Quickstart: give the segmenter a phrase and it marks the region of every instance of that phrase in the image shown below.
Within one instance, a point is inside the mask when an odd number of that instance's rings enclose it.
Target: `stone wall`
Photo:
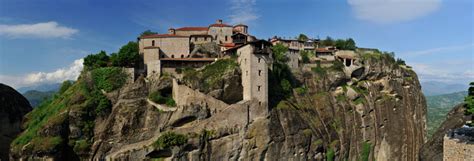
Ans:
[[[291,69],[295,70],[299,68],[299,64],[300,54],[298,50],[288,50],[286,54],[289,59],[289,62],[288,60],[287,64]]]
[[[209,32],[208,34],[212,36],[214,39],[217,35],[217,41],[215,38],[215,42],[219,44],[222,43],[232,43],[232,39],[231,37],[233,33],[233,28],[231,27],[211,27],[209,28]],[[225,39],[226,35],[227,37],[227,42]]]
[[[447,136],[444,137],[443,146],[443,160],[446,161],[470,161],[474,160],[474,144],[472,143],[468,143],[460,141],[457,139],[451,138]]]
[[[160,54],[164,54],[163,56],[166,58],[180,58],[181,56],[186,57],[188,56],[190,52],[190,48],[189,37],[164,37],[160,38],[153,38],[141,39],[142,43],[140,43],[140,48],[143,47],[148,47],[152,46],[152,41],[156,41],[155,42],[154,46],[156,46],[160,48]]]
[[[177,106],[182,106],[194,104],[199,104],[210,109],[212,114],[213,113],[218,112],[229,106],[229,105],[213,97],[192,89],[184,85],[179,85],[176,80],[177,79],[173,79],[173,87],[172,92],[173,98],[176,102]]]

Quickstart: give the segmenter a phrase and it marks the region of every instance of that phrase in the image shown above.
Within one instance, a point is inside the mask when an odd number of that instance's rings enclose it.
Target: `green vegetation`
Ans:
[[[308,88],[306,86],[302,86],[302,87],[295,88],[296,93],[300,95],[306,94],[308,92]]]
[[[186,144],[188,140],[187,136],[182,134],[177,134],[173,132],[166,132],[157,139],[153,145],[156,148],[161,148],[165,149],[174,146],[178,146]]]
[[[156,103],[161,104],[166,104],[168,106],[172,107],[176,107],[176,103],[171,96],[163,96],[160,91],[157,91],[150,93],[148,97],[150,100]]]
[[[473,115],[474,113],[474,82],[472,82],[471,81],[470,86],[468,90],[468,95],[465,99],[465,104],[466,110],[465,114],[468,115]],[[473,118],[471,117],[471,121],[474,121],[472,120]],[[470,126],[474,126],[472,124],[472,122]]]
[[[290,69],[286,63],[288,59],[285,54],[288,50],[288,48],[281,44],[277,44],[272,47],[274,58],[273,66],[273,70],[269,71],[269,86],[273,88],[269,88],[269,101],[271,107],[276,107],[279,101],[285,98],[290,97],[292,93],[292,89],[297,86],[297,84]]]
[[[84,139],[80,139],[82,140],[77,140],[73,145],[73,149],[75,152],[84,153],[88,151],[89,151],[90,147],[91,147],[91,143],[88,141]]]
[[[183,69],[182,72],[184,76],[183,77],[184,81],[186,82],[190,82],[193,84],[200,84],[201,89],[206,92],[210,90],[214,87],[219,86],[220,84],[223,80],[223,76],[228,73],[233,71],[238,68],[239,68],[238,64],[235,59],[220,59],[213,63],[204,67],[204,69],[197,71],[193,69],[187,68]]]
[[[368,142],[364,142],[363,145],[362,149],[361,158],[360,160],[363,161],[367,161],[369,160],[369,156],[372,148],[372,145]]]
[[[304,34],[299,34],[299,37],[298,35],[297,40],[301,41],[305,41],[309,40],[308,36],[307,36]]]
[[[143,32],[140,34],[140,37],[145,36],[157,34],[159,33],[155,32],[154,32],[150,30],[147,30]]]
[[[326,155],[326,161],[334,161],[335,153],[335,152],[332,148],[328,148]]]
[[[427,127],[428,137],[432,137],[431,136],[441,124],[445,119],[446,115],[452,110],[452,108],[459,104],[463,102],[468,93],[467,91],[462,91],[464,92],[458,92],[454,93],[446,94],[431,96],[426,96],[427,108]]]
[[[113,66],[126,67],[135,67],[139,62],[140,58],[138,50],[138,43],[134,42],[130,42],[123,46],[122,46],[117,54],[115,53],[111,54],[110,59]]]
[[[62,94],[63,93],[72,86],[73,82],[74,81],[67,80],[63,82],[58,92],[58,94]]]
[[[110,92],[123,86],[123,85],[126,81],[126,75],[122,70],[121,68],[113,67],[105,67],[103,68],[98,68],[91,71],[92,77],[92,78],[96,84],[97,88],[105,90],[106,92]]]
[[[300,51],[300,55],[302,59],[302,63],[310,63],[310,57],[309,59],[310,53],[309,51]]]
[[[99,53],[95,54],[91,54],[85,57],[84,60],[83,65],[86,67],[84,68],[89,70],[102,67],[108,67],[112,66],[119,67],[134,67],[139,64],[138,63],[140,59],[140,57],[138,51],[138,44],[135,42],[130,42],[125,45],[121,47],[118,53],[114,53],[109,57],[105,51],[100,51]]]
[[[330,37],[326,37],[326,39],[321,40],[321,45],[324,46],[328,47],[329,46],[334,46],[338,49],[343,50],[355,50],[357,49],[355,41],[351,38],[345,39],[340,39],[334,40],[334,39]]]
[[[105,67],[107,66],[109,61],[109,57],[106,53],[105,51],[100,51],[100,52],[96,54],[92,54],[85,57],[84,60],[83,64],[86,68],[95,69],[93,68]]]

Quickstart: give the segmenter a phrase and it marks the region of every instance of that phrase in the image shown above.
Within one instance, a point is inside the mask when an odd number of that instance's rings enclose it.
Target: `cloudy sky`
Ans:
[[[82,57],[103,50],[109,53],[117,51],[119,47],[129,41],[135,41],[138,34],[147,29],[163,33],[170,27],[193,26],[206,26],[219,18],[228,23],[245,23],[249,25],[250,32],[260,38],[266,39],[276,35],[284,37],[293,37],[301,33],[317,38],[329,36],[337,38],[354,38],[360,47],[380,48],[385,51],[393,51],[415,69],[422,81],[440,81],[452,83],[466,83],[474,80],[474,33],[473,29],[474,5],[472,0],[208,0],[204,1],[190,0],[157,1],[147,0],[116,0],[112,1],[78,0],[0,0],[0,82],[16,87],[30,86],[46,83],[62,82],[63,80],[76,79],[82,68]]]

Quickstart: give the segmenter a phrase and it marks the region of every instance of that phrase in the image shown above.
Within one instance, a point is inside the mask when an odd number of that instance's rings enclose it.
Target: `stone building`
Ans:
[[[450,131],[444,136],[443,141],[443,160],[446,161],[473,161],[474,159],[474,127],[469,127],[465,126],[465,127],[460,128]]]
[[[272,44],[270,42],[262,40],[256,40],[258,41],[253,41],[241,46],[231,49],[236,53],[238,57],[238,62],[242,71],[243,100],[249,101],[250,100],[258,100],[260,106],[268,106],[268,72],[272,67],[273,60],[271,48]]]
[[[302,41],[294,39],[284,39],[275,36],[269,41],[274,45],[278,44],[282,44],[287,47],[288,47],[288,51],[287,51],[286,55],[289,59],[287,63],[288,66],[292,69],[298,69],[299,67],[299,63],[301,59],[300,52],[304,51],[312,53],[314,53],[315,45],[316,47],[317,42],[316,40],[310,39],[307,41]]]
[[[160,75],[163,71],[169,73],[174,73],[175,68],[191,67],[198,68],[213,62],[220,56],[222,51],[231,48],[242,45],[256,38],[248,34],[248,26],[241,24],[233,26],[224,24],[222,20],[217,20],[217,22],[206,27],[192,27],[170,28],[166,34],[155,34],[142,36],[138,38],[139,50],[140,55],[143,57],[143,67],[147,74],[147,76]],[[197,46],[210,43],[215,43],[221,47],[221,51],[211,57],[201,57],[197,58],[190,55],[191,51]]]
[[[315,51],[315,55],[318,59],[319,60],[323,62],[326,61],[334,61],[335,59],[335,52],[337,51],[335,47],[325,47],[323,48],[316,48]]]

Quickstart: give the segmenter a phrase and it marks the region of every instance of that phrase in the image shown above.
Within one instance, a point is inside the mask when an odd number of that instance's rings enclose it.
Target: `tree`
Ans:
[[[157,34],[157,32],[154,32],[150,30],[147,30],[143,32],[140,34],[140,37],[144,36]]]
[[[288,47],[287,47],[280,43],[277,44],[272,47],[272,49],[275,59],[275,61],[279,63],[284,63],[288,61],[288,59],[286,55],[287,50],[288,52]]]
[[[350,38],[346,40],[346,43],[345,48],[348,50],[356,50],[357,49],[355,41],[351,38]]]
[[[310,39],[304,34],[299,34],[298,39],[300,41],[306,41]]]
[[[135,42],[130,42],[120,48],[119,52],[116,55],[115,53],[111,55],[111,61],[113,66],[126,67],[133,67],[137,64],[140,59],[138,48],[138,44]]]
[[[91,54],[85,57],[84,60],[83,65],[88,68],[92,68],[106,67],[108,63],[109,59],[109,57],[106,53],[105,51],[100,51],[99,53],[95,54]]]
[[[305,63],[309,63],[310,61],[309,54],[311,54],[307,51],[302,51],[301,50],[300,55],[302,59],[302,62]]]
[[[323,46],[335,46],[335,42],[334,41],[331,37],[327,36],[326,39],[322,40],[321,43]]]
[[[58,92],[60,94],[64,93],[64,92],[72,86],[73,82],[69,80],[67,80],[63,82]]]

